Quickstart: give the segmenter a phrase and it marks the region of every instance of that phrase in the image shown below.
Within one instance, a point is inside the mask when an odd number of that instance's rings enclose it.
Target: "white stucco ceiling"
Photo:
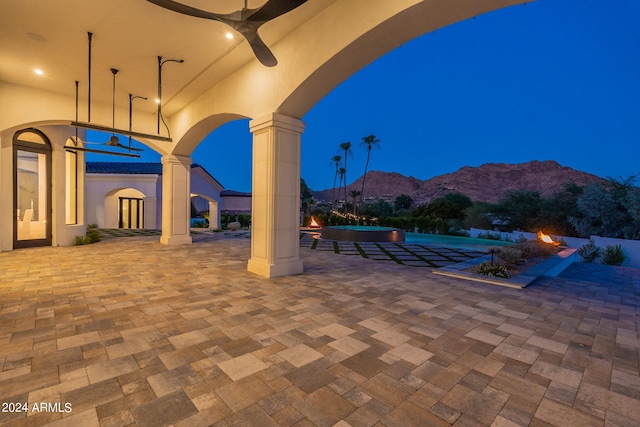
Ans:
[[[148,97],[149,101],[136,101],[135,108],[152,112],[157,108],[153,101],[157,93],[157,57],[161,56],[165,59],[184,59],[184,64],[167,63],[163,68],[163,110],[168,116],[179,110],[204,91],[254,58],[252,51],[242,36],[234,32],[234,40],[228,40],[224,34],[232,29],[221,23],[178,14],[143,0],[7,0],[0,3],[0,80],[66,95],[74,95],[76,79],[80,82],[80,95],[83,99],[87,93],[88,32],[92,32],[92,101],[112,104],[112,75],[110,68],[118,69],[116,103],[123,107],[128,105],[128,93]],[[277,42],[303,22],[332,4],[335,0],[310,0],[297,9],[266,24],[259,31],[262,38],[277,56]],[[244,7],[244,0],[184,0],[183,3],[217,13],[231,13]],[[266,0],[248,0],[248,8],[255,8],[264,4]],[[36,67],[44,71],[43,77],[33,73]]]

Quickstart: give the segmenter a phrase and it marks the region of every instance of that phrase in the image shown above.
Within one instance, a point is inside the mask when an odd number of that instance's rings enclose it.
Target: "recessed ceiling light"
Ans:
[[[229,39],[233,39],[234,37],[232,33],[228,32],[225,35],[226,38]]]
[[[43,70],[39,69],[34,69],[34,73],[38,75],[44,75],[44,74]]]
[[[154,102],[158,104],[161,102],[160,99],[156,99],[158,98],[154,99]]]

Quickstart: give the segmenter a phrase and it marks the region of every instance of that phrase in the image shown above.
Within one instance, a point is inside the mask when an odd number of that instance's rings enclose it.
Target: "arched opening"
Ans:
[[[191,196],[192,211],[191,220],[191,226],[197,228],[207,228],[211,230],[216,230],[221,228],[220,219],[220,205],[219,201],[209,196],[200,194],[192,193]]]
[[[134,188],[125,188],[111,191],[105,196],[104,203],[104,228],[141,229],[145,229],[145,194],[139,190]]]
[[[51,192],[51,156],[52,149],[50,141],[45,134],[33,127],[16,132],[13,139],[13,163],[14,177],[13,181],[14,201],[14,248],[42,246],[50,246],[52,241],[51,222],[52,201]]]
[[[251,191],[251,184],[252,166],[251,162],[252,148],[252,135],[249,131],[249,119],[238,119],[226,123],[211,131],[197,146],[192,154],[195,163],[202,165],[225,189],[247,192]]]

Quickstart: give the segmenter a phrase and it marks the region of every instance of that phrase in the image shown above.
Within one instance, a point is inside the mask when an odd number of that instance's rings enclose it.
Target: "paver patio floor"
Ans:
[[[574,263],[558,278],[541,278],[522,291],[434,275],[427,269],[301,248],[306,274],[266,280],[246,271],[250,240],[196,233],[193,245],[169,247],[159,244],[157,236],[109,239],[92,245],[66,248],[47,247],[0,253],[0,425],[68,426],[294,426],[634,426],[640,424],[639,320],[640,270]],[[26,412],[18,412],[11,403],[27,403]]]

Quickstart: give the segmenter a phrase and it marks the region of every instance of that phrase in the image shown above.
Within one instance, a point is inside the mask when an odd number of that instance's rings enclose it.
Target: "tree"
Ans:
[[[569,220],[574,226],[579,235],[585,237],[589,237],[595,235],[606,237],[619,237],[617,232],[619,220],[619,215],[616,203],[612,196],[604,188],[599,185],[593,183],[586,186],[582,195],[578,198],[577,205],[582,217],[580,218],[573,217]]]
[[[370,159],[371,150],[374,148],[379,148],[381,142],[373,135],[366,136],[362,138],[361,146],[366,146],[367,150],[367,158],[365,166],[361,189],[360,194],[360,201],[362,204],[362,197],[364,197],[364,191],[367,172]]]
[[[335,164],[335,171],[333,185],[332,193],[331,210],[333,211],[334,207],[335,199],[336,180],[339,174],[339,166],[341,159],[342,161],[342,156],[338,155],[334,155],[331,159],[331,163],[329,164]]]
[[[382,199],[378,199],[375,203],[368,203],[360,206],[360,214],[369,216],[377,218],[382,218],[387,217],[391,215],[393,211],[393,207],[389,203]]]
[[[582,216],[578,208],[577,203],[578,198],[582,195],[584,188],[574,183],[567,183],[561,191],[543,199],[538,220],[538,226],[544,233],[567,236],[576,236],[578,235],[574,226],[569,221],[569,217],[581,218]]]
[[[626,180],[609,178],[604,186],[593,183],[585,187],[583,194],[577,199],[577,207],[582,217],[573,216],[568,219],[579,234],[584,237],[595,235],[606,237],[634,239],[640,238],[640,222],[637,218],[635,199],[638,189],[633,184],[636,178],[632,176]]]
[[[402,194],[398,196],[397,196],[394,202],[394,208],[396,211],[405,210],[411,208],[411,207],[413,203],[413,199],[408,195]]]
[[[537,223],[542,204],[542,199],[538,191],[519,190],[507,191],[505,196],[495,207],[493,213],[504,222],[508,229],[512,230],[531,231],[536,231]]]
[[[346,212],[346,201],[348,200],[347,193],[347,158],[353,156],[351,149],[352,143],[347,141],[340,144],[340,150],[344,152],[344,184],[345,206],[345,214]]]
[[[465,209],[465,218],[462,225],[466,228],[475,228],[488,230],[492,229],[492,222],[489,216],[491,209],[490,203],[475,201],[472,206]]]
[[[432,218],[452,219],[453,220],[462,221],[465,217],[465,210],[473,205],[473,203],[470,198],[460,193],[451,193],[439,198],[435,199],[427,206],[426,213]]]
[[[360,191],[354,190],[353,189],[350,193],[352,199],[353,205],[353,212],[354,216],[357,216],[357,199],[360,194],[361,194]]]

